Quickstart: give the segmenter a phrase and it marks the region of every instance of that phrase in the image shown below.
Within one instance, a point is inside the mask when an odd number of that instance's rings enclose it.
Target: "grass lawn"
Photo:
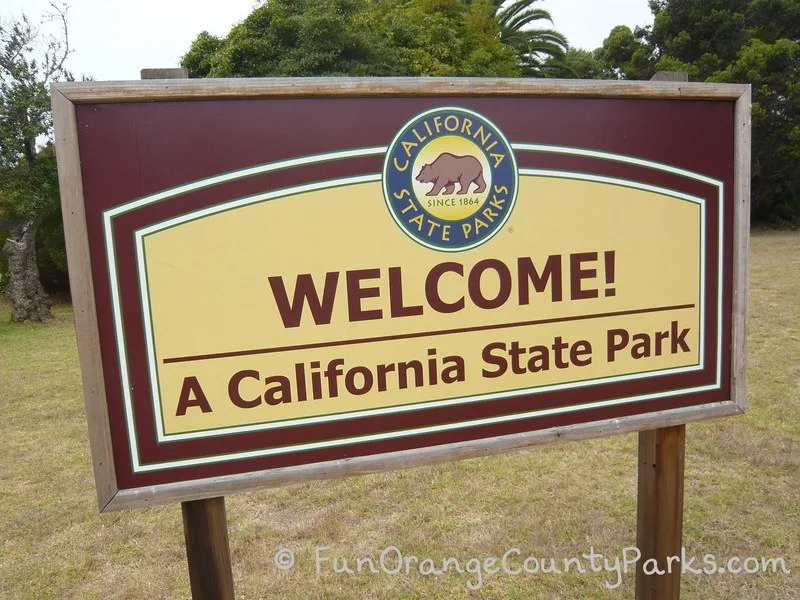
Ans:
[[[357,557],[377,557],[384,548],[395,545],[404,555],[442,559],[498,556],[517,546],[523,555],[562,560],[594,550],[612,557],[635,544],[636,435],[625,435],[481,459],[229,497],[227,503],[236,592],[239,599],[278,598],[320,599],[409,598],[603,599],[633,597],[634,573],[625,574],[618,589],[605,589],[603,581],[616,579],[612,573],[485,575],[481,590],[468,589],[474,573],[421,576],[414,567],[409,575],[334,573],[330,561],[315,575],[314,548],[327,545],[326,557],[347,558],[352,569]],[[59,306],[55,322],[42,326],[8,323],[8,305],[0,304],[0,519],[0,599],[137,598],[190,598],[179,505],[99,515],[96,504],[71,310]],[[800,233],[756,233],[752,238],[749,343],[749,407],[747,415],[687,426],[684,544],[689,556],[783,557],[791,573],[683,575],[683,599],[797,600],[800,592]],[[277,549],[292,548],[298,562],[291,572],[280,572],[273,563]]]

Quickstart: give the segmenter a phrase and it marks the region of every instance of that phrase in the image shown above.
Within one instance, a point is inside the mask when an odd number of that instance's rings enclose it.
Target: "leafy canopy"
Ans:
[[[51,81],[71,78],[64,65],[69,49],[66,27],[66,12],[59,11],[50,17],[58,19],[63,27],[63,36],[43,39],[39,30],[26,17],[9,23],[0,23],[0,209],[6,217],[33,220],[55,211],[58,206],[58,186],[54,152],[52,148],[52,119],[48,86]]]
[[[500,28],[494,17],[495,6],[487,0],[464,2],[448,0],[271,0],[257,7],[243,22],[233,27],[226,37],[218,38],[204,32],[197,37],[182,61],[191,77],[272,76],[421,76],[517,76],[520,72],[514,50],[500,40]]]
[[[551,28],[536,27],[539,22],[546,21],[552,25],[553,19],[547,10],[533,6],[537,0],[515,0],[508,2],[501,0],[494,0],[495,15],[500,27],[500,38],[502,42],[511,46],[517,55],[523,75],[543,77],[547,76],[563,67],[568,49],[568,42],[565,36]]]

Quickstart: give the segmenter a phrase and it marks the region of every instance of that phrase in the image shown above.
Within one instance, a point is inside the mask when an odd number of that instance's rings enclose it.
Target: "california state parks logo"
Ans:
[[[513,210],[518,190],[518,174],[516,161],[511,146],[499,129],[490,121],[474,111],[455,107],[445,107],[426,111],[411,119],[397,134],[388,149],[382,173],[384,197],[390,213],[402,230],[417,242],[429,248],[444,251],[468,250],[486,242],[500,231]]]

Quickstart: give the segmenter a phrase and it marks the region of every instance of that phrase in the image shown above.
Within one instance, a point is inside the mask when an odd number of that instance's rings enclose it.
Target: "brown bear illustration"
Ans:
[[[432,163],[424,165],[415,179],[422,183],[433,183],[433,186],[426,196],[435,196],[441,193],[448,194],[453,194],[457,182],[460,187],[458,195],[468,194],[471,184],[475,183],[477,187],[473,192],[480,193],[486,189],[486,183],[483,177],[483,169],[481,163],[473,155],[457,156],[446,152],[439,155]]]

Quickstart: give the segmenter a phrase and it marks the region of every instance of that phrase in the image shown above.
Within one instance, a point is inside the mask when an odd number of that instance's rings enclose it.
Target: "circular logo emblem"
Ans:
[[[395,137],[388,149],[383,170],[383,192],[390,213],[401,229],[417,242],[429,248],[444,251],[459,251],[471,249],[484,243],[500,231],[512,212],[516,200],[518,185],[517,164],[509,142],[494,124],[476,112],[456,107],[445,107],[424,112],[408,122]]]

